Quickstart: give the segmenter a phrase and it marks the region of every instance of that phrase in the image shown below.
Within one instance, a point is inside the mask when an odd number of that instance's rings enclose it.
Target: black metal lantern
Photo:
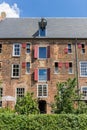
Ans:
[[[41,18],[41,20],[39,22],[39,26],[42,30],[46,28],[47,22],[47,20],[43,18]]]

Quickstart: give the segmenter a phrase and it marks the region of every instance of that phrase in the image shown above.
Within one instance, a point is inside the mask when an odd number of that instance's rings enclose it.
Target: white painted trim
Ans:
[[[43,83],[41,84],[37,84],[37,97],[40,98],[47,98],[48,96],[48,84]],[[38,89],[39,85],[43,85],[41,86],[46,85],[47,87],[47,96],[43,96],[43,95],[42,96],[38,96]],[[42,94],[43,94],[43,89],[42,90]]]
[[[85,63],[83,62],[87,63],[87,61],[81,61],[79,62],[80,70],[80,77],[87,77],[87,76],[83,75],[81,75],[81,63]]]
[[[13,43],[13,51],[12,56],[16,57],[20,57],[21,53],[21,44],[19,43]],[[18,55],[14,55],[14,47],[15,45],[19,45],[20,54]]]
[[[10,69],[12,69],[11,73],[11,77],[14,78],[19,78],[20,76],[20,64],[12,64],[12,68]],[[13,76],[13,65],[19,65],[19,76]]]

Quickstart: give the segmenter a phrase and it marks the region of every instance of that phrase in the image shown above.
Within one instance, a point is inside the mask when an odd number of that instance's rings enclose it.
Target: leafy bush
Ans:
[[[35,114],[39,113],[38,105],[37,100],[33,98],[33,93],[27,93],[24,97],[20,98],[18,98],[15,106],[15,111],[19,114],[24,114],[28,115],[31,114]]]
[[[65,114],[49,115],[30,115],[28,116],[24,115],[8,114],[0,114],[0,130],[87,130],[87,115],[82,114],[82,115]]]

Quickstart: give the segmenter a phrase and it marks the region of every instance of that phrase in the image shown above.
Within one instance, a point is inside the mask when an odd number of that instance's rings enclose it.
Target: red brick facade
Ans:
[[[54,102],[54,97],[56,93],[56,83],[60,81],[64,81],[69,78],[78,77],[78,84],[79,88],[82,86],[87,86],[87,77],[80,77],[80,61],[87,61],[87,40],[79,40],[79,38],[76,42],[76,39],[38,39],[31,38],[33,39],[16,39],[0,40],[0,42],[2,45],[2,51],[0,54],[0,60],[1,64],[0,73],[0,85],[3,89],[3,96],[7,96],[8,95],[16,97],[17,94],[16,91],[17,88],[25,88],[25,94],[28,90],[30,92],[34,92],[34,97],[38,98],[40,100],[45,100],[46,102],[46,111],[47,113],[51,113],[51,103]],[[35,69],[41,69],[39,68],[44,68],[48,70],[48,77],[47,81],[43,82],[41,82],[37,81],[37,77],[35,77]],[[36,46],[39,47],[47,47],[49,52],[46,59],[42,59],[35,57],[37,52],[35,52],[35,48]],[[47,85],[47,91],[48,93],[46,97],[38,97],[37,94],[37,87],[38,85],[42,85],[45,84]],[[19,64],[20,66],[20,74],[19,78],[16,78],[12,77],[12,64]],[[13,56],[13,44],[16,43],[20,43],[20,52],[21,50],[20,56]],[[25,64],[26,62],[30,62],[30,72],[28,75],[26,72],[26,68]],[[29,42],[30,44],[30,52],[28,55],[26,52],[26,43]],[[82,54],[81,52],[82,48],[79,43],[83,43],[84,41],[85,47],[85,53]],[[58,62],[58,73],[54,73],[55,63],[56,62]],[[72,72],[70,75],[69,70],[69,62],[72,63]],[[68,48],[68,44],[71,44],[71,53],[68,53],[67,46]],[[11,107],[14,107],[15,102],[12,102]],[[2,106],[5,107],[5,101],[3,101]],[[78,76],[77,73],[76,65],[77,65],[78,71]],[[76,62],[76,55],[77,57],[77,63]]]

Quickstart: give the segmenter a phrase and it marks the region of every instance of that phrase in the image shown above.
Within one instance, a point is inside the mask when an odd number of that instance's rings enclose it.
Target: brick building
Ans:
[[[76,77],[78,82],[77,83],[77,89],[81,90],[81,91],[84,95],[84,100],[86,100],[87,98],[87,43],[87,19],[85,18],[48,18],[44,19],[36,18],[4,18],[6,19],[0,21],[0,95],[3,96],[11,96],[15,97],[15,98],[24,96],[24,95],[27,91],[32,92],[34,92],[34,96],[39,99],[39,107],[41,112],[47,113],[51,113],[51,104],[54,100],[54,96],[56,93],[56,83],[60,81],[65,81],[66,79]],[[6,101],[2,101],[2,98],[0,101],[0,106],[6,107]],[[13,108],[15,103],[14,101],[10,101],[9,105]]]

